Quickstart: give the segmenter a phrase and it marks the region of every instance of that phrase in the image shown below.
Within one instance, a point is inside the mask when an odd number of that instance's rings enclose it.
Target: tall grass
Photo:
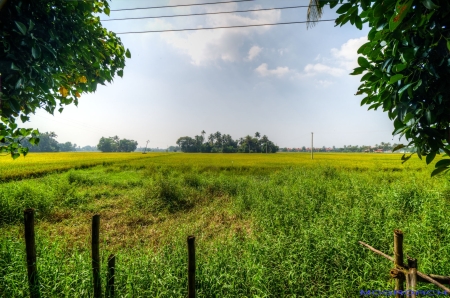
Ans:
[[[21,213],[24,206],[42,209],[37,226],[38,267],[43,297],[92,297],[89,246],[89,224],[91,215],[100,212],[103,268],[104,275],[107,254],[117,253],[117,297],[181,297],[187,294],[187,258],[186,235],[197,235],[197,288],[199,297],[358,297],[361,289],[393,289],[393,283],[388,274],[392,264],[360,246],[357,241],[362,240],[391,255],[394,229],[401,228],[405,232],[404,252],[418,259],[420,272],[450,275],[448,264],[450,260],[449,185],[445,178],[429,178],[430,169],[415,161],[406,166],[388,156],[354,155],[353,163],[349,155],[334,155],[317,155],[318,162],[307,160],[308,156],[283,154],[266,157],[254,156],[252,161],[241,159],[240,155],[230,156],[216,155],[216,162],[210,155],[176,155],[77,170],[14,183],[4,183],[0,189],[1,218],[0,255],[0,297],[23,297],[27,295]],[[288,157],[293,160],[292,165],[283,164]],[[420,289],[431,289],[430,285],[420,285]]]

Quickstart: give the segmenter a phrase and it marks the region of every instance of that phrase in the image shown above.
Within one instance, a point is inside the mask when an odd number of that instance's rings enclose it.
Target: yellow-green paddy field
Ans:
[[[116,254],[115,297],[187,297],[187,253],[186,236],[196,236],[196,283],[197,297],[360,297],[361,290],[393,290],[395,281],[389,275],[392,263],[361,246],[357,241],[363,241],[388,254],[393,256],[393,229],[401,229],[404,233],[404,254],[416,258],[421,272],[450,276],[450,185],[447,176],[429,177],[434,167],[415,157],[402,165],[400,154],[370,154],[316,153],[312,161],[310,154],[298,153],[254,154],[115,153],[32,153],[14,160],[7,156],[0,157],[0,297],[29,297],[24,236],[23,209],[34,208],[36,213],[35,227],[38,277],[41,297],[93,297],[90,244],[92,215],[100,214],[100,242],[102,285],[106,284],[106,266],[108,255]],[[419,284],[419,290],[438,289],[426,284]]]

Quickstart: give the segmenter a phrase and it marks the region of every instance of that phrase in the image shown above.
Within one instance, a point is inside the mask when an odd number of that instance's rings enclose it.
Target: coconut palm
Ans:
[[[201,132],[202,139],[202,143],[201,141],[202,145],[205,139],[205,137],[204,137],[206,133],[203,129]]]
[[[307,28],[312,28],[316,23],[322,16],[323,11],[323,7],[320,4],[320,0],[310,0],[307,13]]]
[[[214,144],[215,137],[214,134],[210,134],[208,137],[208,141],[212,147],[213,143]]]

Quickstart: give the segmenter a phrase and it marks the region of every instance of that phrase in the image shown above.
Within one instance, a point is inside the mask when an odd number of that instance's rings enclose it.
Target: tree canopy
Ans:
[[[94,92],[99,84],[112,81],[115,75],[122,76],[126,57],[130,58],[130,52],[125,49],[120,39],[114,33],[103,28],[99,17],[101,13],[109,14],[110,10],[106,0],[80,1],[36,0],[30,1],[16,1],[8,0],[0,9],[0,151],[9,153],[15,158],[28,152],[28,148],[22,146],[21,142],[26,136],[31,144],[39,143],[39,130],[20,128],[17,123],[19,118],[22,122],[28,122],[30,114],[41,108],[52,114],[57,108],[60,113],[66,105],[73,104],[77,105],[81,94],[88,92]]]
[[[276,153],[279,149],[265,134],[261,139],[259,132],[255,133],[255,138],[248,135],[246,137],[235,140],[228,134],[223,134],[218,131],[213,134],[209,134],[207,141],[204,136],[205,132],[202,131],[201,135],[197,135],[193,138],[189,137],[190,136],[181,137],[177,140],[176,144],[180,146],[182,152],[224,153],[235,153],[239,152],[246,153]]]
[[[409,145],[415,146],[419,157],[425,156],[428,164],[442,151],[450,156],[450,89],[447,85],[450,79],[450,1],[442,0],[350,0],[345,2],[341,0],[311,0],[308,18],[312,22],[321,16],[322,9],[327,3],[332,8],[341,3],[336,13],[340,14],[335,23],[341,26],[349,22],[361,30],[365,22],[370,28],[367,42],[359,48],[358,68],[354,69],[352,75],[363,74],[357,94],[366,94],[360,105],[369,105],[369,109],[383,109],[394,123],[393,135],[407,138]],[[432,175],[448,170],[450,165],[450,159],[445,159],[436,163],[436,167]],[[406,162],[411,156],[405,156],[401,157]]]
[[[117,136],[113,136],[115,137],[111,137],[107,138],[103,137],[99,140],[99,144],[97,145],[97,149],[103,152],[132,152],[136,150],[138,144],[136,141],[132,140],[125,139],[121,139]]]

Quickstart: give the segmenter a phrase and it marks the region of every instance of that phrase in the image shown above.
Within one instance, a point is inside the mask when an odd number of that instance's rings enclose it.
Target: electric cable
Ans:
[[[292,24],[299,24],[306,23],[309,21],[299,21],[295,22],[287,22],[275,23],[259,24],[247,25],[225,26],[213,27],[199,28],[195,28],[175,29],[161,30],[139,31],[122,32],[114,33],[118,35],[131,34],[154,33],[173,32],[188,31],[209,30],[219,29],[240,28],[250,27],[267,26],[283,25]],[[314,23],[319,22],[325,22],[334,21],[337,19],[330,19],[326,20],[322,20],[314,21]]]
[[[255,12],[261,11],[278,10],[290,9],[303,8],[307,8],[308,6],[303,5],[301,6],[293,6],[289,7],[271,8],[254,9],[244,10],[239,10],[223,12],[214,12],[200,13],[186,14],[172,15],[158,16],[136,17],[122,18],[110,19],[106,19],[100,21],[106,21],[116,21],[129,20],[146,19],[167,18],[178,17],[197,16],[208,15],[225,14],[234,13]]]

